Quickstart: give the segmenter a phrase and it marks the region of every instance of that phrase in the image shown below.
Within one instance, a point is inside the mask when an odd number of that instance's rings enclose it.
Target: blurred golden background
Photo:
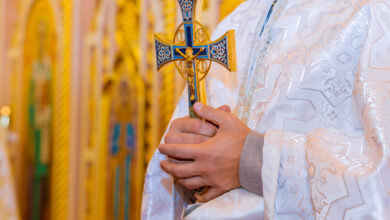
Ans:
[[[176,0],[0,0],[0,199],[0,219],[81,219],[139,219],[145,170],[166,128],[177,101],[183,90],[185,83],[172,65],[157,73],[155,64],[154,33],[162,32],[172,39],[175,29],[181,22],[181,15]],[[222,19],[244,0],[204,0],[202,22],[211,33]]]

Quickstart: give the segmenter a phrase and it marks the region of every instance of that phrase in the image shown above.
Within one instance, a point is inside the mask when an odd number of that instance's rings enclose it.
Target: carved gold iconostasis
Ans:
[[[158,73],[155,64],[154,32],[166,33],[172,39],[181,17],[175,0],[0,0],[0,64],[3,70],[0,74],[0,108],[4,106],[12,110],[10,124],[5,128],[9,137],[3,138],[7,146],[7,155],[10,159],[17,196],[18,213],[22,219],[139,219],[144,177],[148,162],[156,149],[169,122],[177,101],[183,91],[185,83],[172,64]],[[202,22],[211,33],[221,20],[243,1],[234,0],[204,0]]]

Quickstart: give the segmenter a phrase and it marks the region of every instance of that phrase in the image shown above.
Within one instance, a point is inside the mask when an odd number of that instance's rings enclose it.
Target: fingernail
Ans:
[[[193,105],[195,106],[193,106],[196,111],[200,111],[203,107],[203,104],[199,102],[198,102]]]

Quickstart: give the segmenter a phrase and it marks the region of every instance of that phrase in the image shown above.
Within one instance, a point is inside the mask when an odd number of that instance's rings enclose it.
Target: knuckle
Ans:
[[[204,151],[206,150],[202,150],[199,152],[198,159],[201,159],[203,161],[208,161],[209,155],[209,153],[207,152]],[[203,167],[202,169],[204,169]]]
[[[212,180],[213,178],[214,180],[217,170],[214,166],[208,166],[206,170],[206,171],[205,175]]]
[[[159,145],[158,150],[159,152],[164,153],[165,152],[165,148],[164,145]]]
[[[180,178],[184,177],[184,170],[180,167],[176,167],[175,172],[176,177]]]
[[[170,173],[171,171],[166,161],[162,161],[160,164],[160,166],[165,172]]]
[[[170,143],[171,139],[170,132],[164,137],[164,142],[166,143]]]
[[[173,143],[175,140],[175,135],[171,133],[173,132],[169,132],[165,137],[164,139],[165,143]]]
[[[212,161],[214,156],[213,151],[213,150],[209,148],[210,149],[204,149],[200,152],[200,156],[203,160],[208,161]]]
[[[160,163],[160,167],[164,170],[165,170],[165,161],[161,161]]]
[[[234,118],[232,117],[230,117],[230,115],[227,117],[223,117],[224,124],[225,123],[231,125],[233,122],[234,124]]]
[[[171,122],[170,129],[176,128],[178,123],[178,119],[177,119],[175,120],[174,120]]]
[[[180,118],[173,120],[170,127],[172,129],[177,129],[181,127],[182,123],[185,118]]]
[[[175,177],[179,177],[179,173],[177,169],[175,168],[174,168],[171,170],[171,174]]]
[[[238,122],[241,123],[240,119],[235,115],[233,114],[229,114],[228,116],[230,124],[231,123],[237,124]]]

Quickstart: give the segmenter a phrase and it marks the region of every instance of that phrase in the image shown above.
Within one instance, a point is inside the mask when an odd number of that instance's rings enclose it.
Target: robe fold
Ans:
[[[228,30],[235,29],[238,72],[232,73],[217,65],[213,65],[207,80],[208,103],[214,107],[226,104],[234,109],[234,113],[252,129],[265,135],[262,164],[263,198],[243,189],[233,190],[209,202],[199,205],[188,205],[179,193],[171,177],[162,171],[159,162],[167,158],[157,151],[149,165],[145,181],[142,214],[142,219],[351,219],[390,219],[390,0],[279,0],[267,24],[266,17],[273,0],[248,0],[241,5],[218,26],[213,36],[215,40]],[[186,91],[178,104],[172,120],[189,115]]]

